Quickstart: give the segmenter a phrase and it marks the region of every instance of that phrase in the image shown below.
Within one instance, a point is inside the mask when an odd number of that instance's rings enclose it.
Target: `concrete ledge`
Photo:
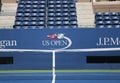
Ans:
[[[97,2],[94,0],[93,1],[93,6],[94,12],[120,12],[120,1],[107,1]]]

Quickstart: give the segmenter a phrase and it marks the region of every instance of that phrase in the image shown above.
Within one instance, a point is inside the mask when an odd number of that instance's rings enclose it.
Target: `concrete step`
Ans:
[[[0,16],[0,20],[2,21],[3,20],[15,20],[15,16]]]
[[[94,19],[94,15],[80,15],[80,13],[78,19]]]
[[[94,27],[95,26],[94,21],[94,13],[93,12],[92,3],[77,3],[76,6],[77,16],[78,26],[83,27]]]
[[[16,3],[3,3],[2,6],[6,6],[13,7],[11,6],[17,7],[19,5]]]
[[[17,9],[17,4],[13,4],[7,3],[6,4],[2,4],[2,9],[0,10],[5,11],[16,11]]]
[[[77,14],[86,15],[92,15],[93,13],[93,11],[87,10],[77,10]],[[81,13],[81,11],[82,11],[82,12]]]
[[[2,11],[0,14],[0,16],[16,16],[16,11]]]

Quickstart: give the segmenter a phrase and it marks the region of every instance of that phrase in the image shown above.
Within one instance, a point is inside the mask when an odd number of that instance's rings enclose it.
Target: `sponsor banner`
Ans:
[[[0,49],[43,49],[47,50],[64,49],[77,49],[94,48],[116,48],[120,47],[120,30],[118,29],[93,29],[89,28],[87,29],[22,29],[4,30],[0,30]]]

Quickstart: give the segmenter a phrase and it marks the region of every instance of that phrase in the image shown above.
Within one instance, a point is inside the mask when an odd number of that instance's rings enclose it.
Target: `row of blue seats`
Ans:
[[[104,25],[111,24],[111,25],[115,25],[119,24],[120,26],[120,21],[96,21],[96,25],[102,25],[100,24]]]
[[[49,8],[48,10],[49,14],[51,12],[55,13],[56,12],[63,12],[61,13],[68,12],[76,12],[76,9],[72,8],[72,9],[67,8],[55,9],[56,8],[52,9]]]
[[[47,27],[45,25],[35,26],[23,26],[15,25],[14,28],[17,29],[42,29]]]
[[[97,28],[120,28],[120,25],[96,25]]]
[[[49,21],[48,20],[47,25],[77,25],[77,21]]]
[[[17,9],[17,13],[30,13],[28,12],[33,13],[38,12],[39,13],[48,11],[46,12],[50,13],[54,12],[53,13],[61,12],[62,13],[70,12],[68,13],[76,12],[76,9],[62,8],[56,8],[58,9],[55,8],[51,9],[53,8],[48,8],[48,10],[45,9],[47,8],[37,9],[31,9],[33,8],[27,9],[23,9],[19,8],[21,9]]]
[[[69,28],[77,28],[77,26],[75,25],[62,26],[57,26],[59,25],[55,26],[44,26],[40,25],[42,26],[14,26],[15,29],[41,29],[45,28],[43,29],[48,28],[59,28],[57,29],[61,28],[59,29],[64,28],[62,29]]]
[[[66,8],[54,9],[56,8],[52,9],[48,8],[48,12],[46,9],[19,9],[18,8],[17,13],[26,13],[30,12],[31,13],[38,12],[39,13],[44,12],[53,13],[51,12],[56,13],[58,13],[56,12],[61,13],[75,13],[77,12],[73,9]]]
[[[41,0],[43,1],[19,1],[18,5],[19,4],[20,5],[24,5],[31,4],[29,5],[38,4],[46,4],[47,3],[46,0]]]
[[[16,21],[42,21],[46,20],[51,21],[76,21],[77,19],[77,17],[48,17],[50,18],[42,17],[16,17]]]
[[[23,5],[18,5],[18,8],[46,8],[46,4],[40,5],[25,5],[21,4]]]
[[[57,4],[55,5],[60,4],[69,4],[67,5],[75,3],[73,2],[63,1],[61,2],[49,1],[48,2],[44,1],[23,1],[19,2],[20,5],[24,4],[25,5],[32,5],[39,4],[37,5],[48,4]]]
[[[46,17],[16,17],[16,21],[42,21],[46,20]]]
[[[96,17],[95,20],[97,21],[101,21],[101,20],[105,21],[112,20],[110,21],[120,20],[120,16],[106,16],[102,17],[104,16],[98,16],[100,17]]]
[[[96,15],[94,16],[120,16],[120,12],[98,12],[94,14]]]
[[[46,17],[46,13],[45,15],[45,13],[17,13],[16,17]],[[49,17],[55,17],[53,18],[58,17],[68,17],[73,16],[74,17],[75,16],[76,18],[76,13],[66,14],[61,14],[57,13],[59,14],[48,13],[47,17],[48,16]]]
[[[19,0],[22,1],[45,1],[43,0]],[[76,1],[74,0],[63,0],[66,1]],[[57,1],[55,0],[46,0],[49,1]],[[59,1],[64,1],[62,0],[56,0]]]
[[[46,15],[46,13],[18,13],[17,12],[16,17],[45,17]]]
[[[43,21],[37,21],[39,22],[35,21],[23,21],[25,22],[20,21],[16,21],[15,24],[16,25],[22,25],[20,26],[25,25],[34,25],[38,26],[41,25],[45,25],[45,24],[54,26],[55,25],[77,25],[77,21],[47,21],[49,22]]]
[[[32,25],[30,26],[34,25],[37,26],[41,25],[45,25],[47,23],[44,21],[38,21],[40,22],[34,21],[30,21],[32,22],[27,21],[21,22],[23,21],[15,21],[15,25],[20,25],[18,26],[22,25],[20,26],[25,25]]]
[[[44,4],[45,5],[19,5],[18,8],[35,8],[33,9],[37,8],[35,9],[42,8],[47,8],[45,7],[52,8],[75,8],[75,4],[63,5],[62,4],[58,5],[48,5],[48,6]]]

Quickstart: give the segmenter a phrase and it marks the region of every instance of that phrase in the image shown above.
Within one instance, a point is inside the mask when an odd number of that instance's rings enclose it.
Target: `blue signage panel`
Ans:
[[[0,49],[43,49],[47,50],[60,49],[76,49],[93,48],[115,48],[120,47],[120,30],[118,29],[94,29],[88,28],[90,29],[22,29],[4,30],[0,30]]]

